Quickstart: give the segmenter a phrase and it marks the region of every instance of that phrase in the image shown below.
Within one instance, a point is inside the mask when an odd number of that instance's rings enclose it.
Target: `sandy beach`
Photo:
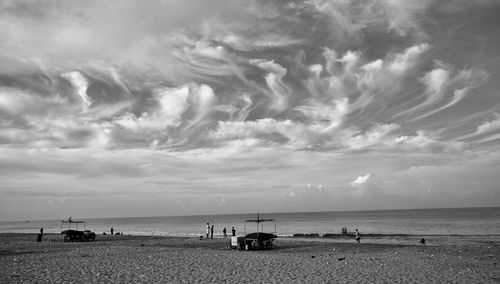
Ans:
[[[42,243],[36,243],[36,234],[0,234],[0,283],[135,283],[139,282],[158,283],[222,283],[226,282],[279,283],[356,283],[387,282],[440,283],[446,282],[459,283],[500,283],[500,272],[498,261],[500,254],[498,239],[467,244],[433,245],[406,245],[370,243],[368,239],[363,243],[342,243],[321,239],[278,238],[275,242],[275,249],[264,251],[242,251],[229,249],[229,239],[204,239],[172,237],[116,236],[98,236],[94,242],[62,242],[61,235],[45,235]]]

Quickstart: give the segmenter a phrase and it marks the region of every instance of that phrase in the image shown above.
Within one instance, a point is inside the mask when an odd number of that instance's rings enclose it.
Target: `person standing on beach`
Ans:
[[[232,236],[236,236],[236,231],[234,227],[232,227]]]
[[[227,236],[227,232],[226,227],[223,228],[223,233],[225,239]]]
[[[211,234],[210,238],[213,239],[214,227],[214,225],[212,225],[210,229],[210,236]]]
[[[112,236],[113,234],[114,236],[114,229],[112,226],[110,230]]]
[[[206,237],[208,240],[210,232],[210,226],[208,221],[207,224]]]
[[[37,242],[41,242],[42,241],[43,233],[43,228],[44,227],[40,228],[40,232],[37,237]]]
[[[355,234],[355,235],[357,243],[360,243],[360,234],[357,228]]]

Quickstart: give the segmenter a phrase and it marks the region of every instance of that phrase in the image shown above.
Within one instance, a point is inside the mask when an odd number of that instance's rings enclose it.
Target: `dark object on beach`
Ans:
[[[103,232],[103,235],[107,235],[106,232]]]
[[[95,233],[90,231],[90,230],[81,231],[73,230],[65,230],[61,232],[61,235],[65,235],[63,240],[64,242],[71,241],[73,242],[78,241],[91,241],[95,240]]]
[[[236,231],[234,227],[232,227],[232,236],[236,236]]]
[[[425,239],[423,237],[420,241],[420,244],[425,245],[426,243]]]
[[[338,258],[338,261],[341,261],[347,259],[344,257],[340,258]]]
[[[355,234],[356,239],[357,243],[360,243],[360,234],[358,230],[359,229],[356,229]]]
[[[262,232],[263,226],[262,222],[274,222],[275,231],[276,233],[276,223],[274,219],[260,219],[259,214],[257,214],[257,219],[246,220],[245,223],[244,230],[246,233],[246,223],[256,223],[257,228],[257,232],[247,234],[243,237],[244,236],[235,236],[231,237],[231,247],[235,249],[238,248],[244,250],[273,249],[273,242],[277,235],[273,233],[268,233]],[[233,228],[233,234],[235,234],[234,227]]]
[[[68,230],[65,230],[60,233],[64,236],[63,242],[71,241],[90,241],[95,240],[95,236],[97,235],[93,232],[89,230],[85,230],[85,221],[76,221],[71,219],[71,217],[67,220],[62,220],[61,223],[61,229],[62,231],[63,224],[67,223],[68,225]],[[84,228],[84,230],[82,231],[78,230],[78,226],[79,224],[83,224]],[[76,229],[72,231],[71,226],[72,224],[76,224]]]
[[[40,234],[43,234],[43,228],[44,227],[40,228]]]
[[[269,239],[276,238],[278,237],[274,234],[270,233],[257,232],[253,232],[255,233],[252,233],[245,235],[245,238],[256,239]]]
[[[311,258],[315,258],[314,254],[313,256],[312,254]]]
[[[114,233],[114,229],[112,226],[110,230],[111,234],[112,236]]]
[[[248,250],[269,249],[273,249],[273,240],[278,237],[275,234],[259,232],[254,232],[256,233],[251,233],[244,236],[232,237],[231,246],[233,248],[238,248],[242,250]]]

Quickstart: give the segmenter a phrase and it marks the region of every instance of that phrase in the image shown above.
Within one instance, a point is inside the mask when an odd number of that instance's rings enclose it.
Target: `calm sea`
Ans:
[[[347,227],[350,232],[358,229],[363,234],[397,235],[401,234],[418,235],[500,235],[500,207],[486,208],[431,209],[403,210],[320,212],[272,213],[261,213],[260,218],[275,218],[277,234],[285,237],[295,234],[339,234],[342,227]],[[196,236],[205,234],[207,221],[214,225],[214,236],[222,235],[222,229],[226,227],[229,235],[233,225],[238,234],[243,234],[245,229],[244,220],[256,218],[256,214],[234,214],[232,215],[217,215],[157,217],[117,218],[86,219],[86,228],[94,231],[98,234],[109,233],[111,226],[118,232],[134,235]],[[61,233],[61,220],[41,220],[36,221],[0,222],[0,233],[10,232],[23,233],[37,233],[42,226],[45,233]],[[274,223],[264,223],[264,231],[274,232]],[[246,225],[246,233],[256,231],[255,223]],[[68,228],[66,223],[63,229]],[[72,216],[75,221],[77,216]],[[62,215],[62,219],[68,218]]]

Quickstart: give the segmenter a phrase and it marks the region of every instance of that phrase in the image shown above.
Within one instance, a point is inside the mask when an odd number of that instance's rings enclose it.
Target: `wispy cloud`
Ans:
[[[67,192],[67,203],[93,197],[83,193],[90,187],[99,188],[99,179],[111,179],[101,190],[122,200],[133,200],[134,188],[153,196],[140,204],[155,203],[154,197],[176,196],[167,204],[184,212],[211,211],[204,203],[207,199],[223,208],[250,210],[261,202],[260,194],[269,193],[270,200],[286,202],[279,210],[316,209],[315,204],[328,211],[332,205],[365,208],[369,191],[381,194],[371,208],[391,207],[390,201],[420,200],[411,206],[425,207],[422,191],[445,192],[456,202],[453,191],[459,184],[445,177],[441,183],[429,168],[466,182],[462,174],[474,167],[482,169],[498,163],[499,118],[498,95],[499,69],[491,63],[498,59],[497,20],[492,16],[500,7],[495,1],[388,1],[370,0],[361,2],[320,0],[283,2],[244,1],[152,1],[147,3],[90,1],[27,1],[3,1],[0,5],[0,172],[6,185],[0,191],[7,199],[38,192],[37,198]],[[467,177],[482,194],[466,196],[485,203],[484,196],[494,196],[496,175],[486,170]],[[410,177],[416,172],[422,180],[430,179],[432,187]],[[468,10],[483,16],[468,19]],[[272,209],[272,201],[262,206]]]

